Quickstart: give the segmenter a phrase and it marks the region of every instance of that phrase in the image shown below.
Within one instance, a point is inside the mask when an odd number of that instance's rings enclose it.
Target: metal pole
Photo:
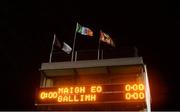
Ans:
[[[54,34],[53,42],[52,45],[50,54],[49,63],[51,63],[52,55],[54,46],[56,35]]]
[[[100,40],[99,38],[98,50],[98,55],[97,59],[99,60],[100,56]]]
[[[104,54],[102,49],[101,52],[101,59],[103,59],[103,54]]]
[[[76,38],[76,32],[78,23],[76,23],[76,27],[74,36],[73,47],[71,59],[71,61],[73,61],[74,55],[75,44]]]
[[[101,44],[100,40],[100,36],[99,38],[98,47],[98,51],[97,60],[99,60],[100,56],[100,42]],[[101,32],[101,31],[100,30],[100,32]],[[100,35],[101,37],[101,34]]]
[[[75,51],[75,63],[77,60],[77,51]]]

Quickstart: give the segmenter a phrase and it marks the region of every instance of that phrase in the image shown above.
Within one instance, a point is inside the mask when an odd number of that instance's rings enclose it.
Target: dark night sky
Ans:
[[[164,1],[131,1],[127,0],[121,1],[106,0],[99,1],[95,0],[87,1],[65,0],[61,0],[58,2],[42,1],[40,2],[27,0],[25,1],[16,1],[3,6],[1,22],[2,39],[2,53],[1,51],[3,69],[0,74],[2,75],[1,82],[3,83],[1,87],[5,93],[6,97],[3,98],[2,109],[19,110],[34,110],[35,108],[34,104],[35,88],[39,86],[40,74],[38,70],[40,68],[40,64],[48,60],[53,33],[57,34],[59,39],[64,41],[72,46],[75,25],[77,21],[83,25],[87,26],[97,32],[101,29],[111,35],[116,43],[117,47],[126,46],[137,46],[139,53],[143,58],[148,67],[152,96],[152,108],[155,110],[180,110],[179,96],[177,96],[179,92],[178,84],[179,74],[178,72],[179,68],[178,62],[179,44],[178,37],[180,37],[179,31],[180,22],[179,18],[180,14],[178,4],[166,0]],[[92,47],[96,46],[95,42]]]

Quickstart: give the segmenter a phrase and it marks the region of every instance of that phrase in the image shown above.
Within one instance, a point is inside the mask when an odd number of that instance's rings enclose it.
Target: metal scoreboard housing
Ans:
[[[142,57],[129,57],[127,58],[120,58],[97,60],[87,60],[72,62],[60,62],[46,63],[42,63],[40,71],[41,71],[41,79],[40,88],[37,89],[35,106],[36,105],[38,109],[49,110],[140,110],[151,111],[151,105],[150,107],[151,102],[149,84],[146,66],[143,62]]]

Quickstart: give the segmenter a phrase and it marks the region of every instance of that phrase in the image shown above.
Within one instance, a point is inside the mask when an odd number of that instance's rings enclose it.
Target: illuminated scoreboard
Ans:
[[[42,74],[40,88],[37,89],[36,94],[36,98],[35,105],[43,110],[92,110],[90,109],[99,110],[142,110],[146,108],[150,109],[150,96],[149,85],[146,70],[143,64],[142,58],[135,57],[137,58],[106,59],[104,60],[89,60],[73,62],[42,63],[41,72]]]
[[[38,89],[37,93],[38,101],[37,99],[37,104],[52,104],[56,105],[67,104],[71,104],[90,103],[112,103],[131,102],[144,102],[145,97],[144,90],[144,86],[141,82],[140,84],[121,84],[95,85],[90,85],[82,86],[84,85],[78,86],[68,86],[60,87],[46,88],[42,88]]]

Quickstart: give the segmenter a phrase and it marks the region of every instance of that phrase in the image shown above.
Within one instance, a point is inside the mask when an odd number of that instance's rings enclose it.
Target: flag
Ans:
[[[60,42],[57,38],[55,34],[55,39],[53,44],[54,44],[53,48],[54,46],[54,49],[58,49],[62,47],[62,46]]]
[[[90,29],[86,27],[82,26],[78,23],[77,22],[76,31],[77,32],[83,35],[93,36],[93,31]]]
[[[100,41],[104,42],[114,47],[115,47],[115,45],[111,37],[107,34],[101,31],[100,32]]]
[[[63,41],[63,45],[62,50],[68,54],[70,54],[72,50],[72,49],[69,45],[64,42]]]
[[[56,50],[60,49],[67,53],[68,54],[70,54],[72,50],[72,49],[69,45],[64,42],[63,43],[59,43],[61,42],[55,37],[55,40],[53,48],[54,46],[54,50],[58,51]]]

